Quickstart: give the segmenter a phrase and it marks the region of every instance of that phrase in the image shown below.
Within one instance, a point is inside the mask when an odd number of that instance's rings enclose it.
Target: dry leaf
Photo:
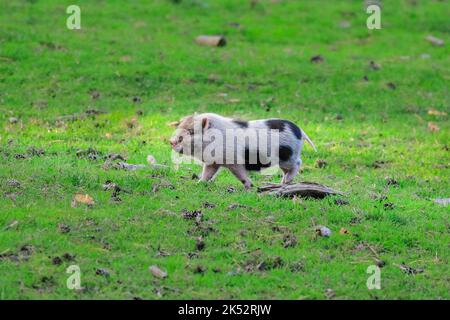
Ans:
[[[156,160],[152,155],[148,155],[147,158],[147,162],[150,164],[156,164]]]
[[[428,115],[441,116],[445,116],[448,114],[445,112],[439,111],[435,109],[431,108],[428,111]]]
[[[127,55],[123,56],[120,58],[121,63],[122,62],[127,62],[131,61],[131,57]]]
[[[438,125],[432,122],[428,122],[428,129],[432,132],[438,132],[440,129]]]
[[[95,204],[95,203],[92,197],[87,194],[75,194],[75,195],[72,202],[72,206],[75,207],[76,207],[78,203],[87,204],[85,205],[91,206]]]
[[[16,227],[19,223],[17,220],[15,220],[13,221],[6,226],[6,230]]]
[[[175,122],[170,122],[166,124],[169,126],[174,127],[178,127],[178,126],[180,123],[180,121],[173,121]]]
[[[350,232],[345,228],[341,228],[339,232],[341,234],[350,234]]]

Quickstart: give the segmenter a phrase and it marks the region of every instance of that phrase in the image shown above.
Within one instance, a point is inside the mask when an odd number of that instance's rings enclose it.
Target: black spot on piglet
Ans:
[[[293,133],[296,137],[296,138],[300,140],[302,138],[302,134],[300,128],[298,126],[291,122],[287,120],[285,120],[285,121]]]
[[[274,130],[278,130],[279,132],[283,132],[285,128],[285,121],[280,119],[268,119],[270,120],[266,120],[266,125],[267,125],[269,129]]]
[[[270,119],[266,121],[266,124],[270,130],[279,130],[277,131],[282,132],[285,130],[286,126],[289,127],[292,132],[295,136],[296,138],[300,140],[302,138],[302,134],[300,128],[296,125],[290,121],[286,120],[276,119]]]
[[[246,148],[245,151],[245,166],[246,170],[251,171],[259,171],[263,168],[267,168],[271,166],[271,164],[270,163],[266,164],[263,164],[260,159],[259,153],[259,149],[257,152],[257,156],[256,163],[254,162],[254,158],[250,159],[250,153],[248,148]]]
[[[237,120],[234,120],[232,121],[240,127],[243,128],[248,128],[248,122],[246,121]]]
[[[288,161],[292,156],[293,152],[291,147],[289,146],[283,146],[283,145],[279,147],[279,159],[282,161]]]

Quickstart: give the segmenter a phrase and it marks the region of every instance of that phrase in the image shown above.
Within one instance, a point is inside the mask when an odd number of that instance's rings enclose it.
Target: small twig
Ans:
[[[366,244],[367,248],[371,251],[378,260],[380,260],[378,253],[368,244]]]

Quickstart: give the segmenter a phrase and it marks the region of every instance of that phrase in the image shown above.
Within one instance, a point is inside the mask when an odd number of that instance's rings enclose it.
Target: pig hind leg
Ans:
[[[299,159],[292,163],[286,164],[280,166],[283,172],[283,176],[281,182],[281,184],[287,184],[291,183],[300,170],[301,163],[302,163],[300,159]]]

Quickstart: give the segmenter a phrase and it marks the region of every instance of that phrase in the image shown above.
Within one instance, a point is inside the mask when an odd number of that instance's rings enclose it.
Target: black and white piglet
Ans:
[[[227,167],[248,189],[253,185],[248,177],[248,171],[256,171],[273,166],[278,165],[284,172],[281,183],[286,184],[291,182],[298,173],[302,162],[300,158],[300,154],[305,140],[316,150],[315,146],[306,134],[296,125],[289,120],[273,119],[246,121],[236,120],[211,113],[205,113],[187,116],[171,125],[178,127],[174,135],[170,140],[173,150],[178,153],[196,158],[203,163],[203,170],[200,181],[211,181],[221,167]]]

